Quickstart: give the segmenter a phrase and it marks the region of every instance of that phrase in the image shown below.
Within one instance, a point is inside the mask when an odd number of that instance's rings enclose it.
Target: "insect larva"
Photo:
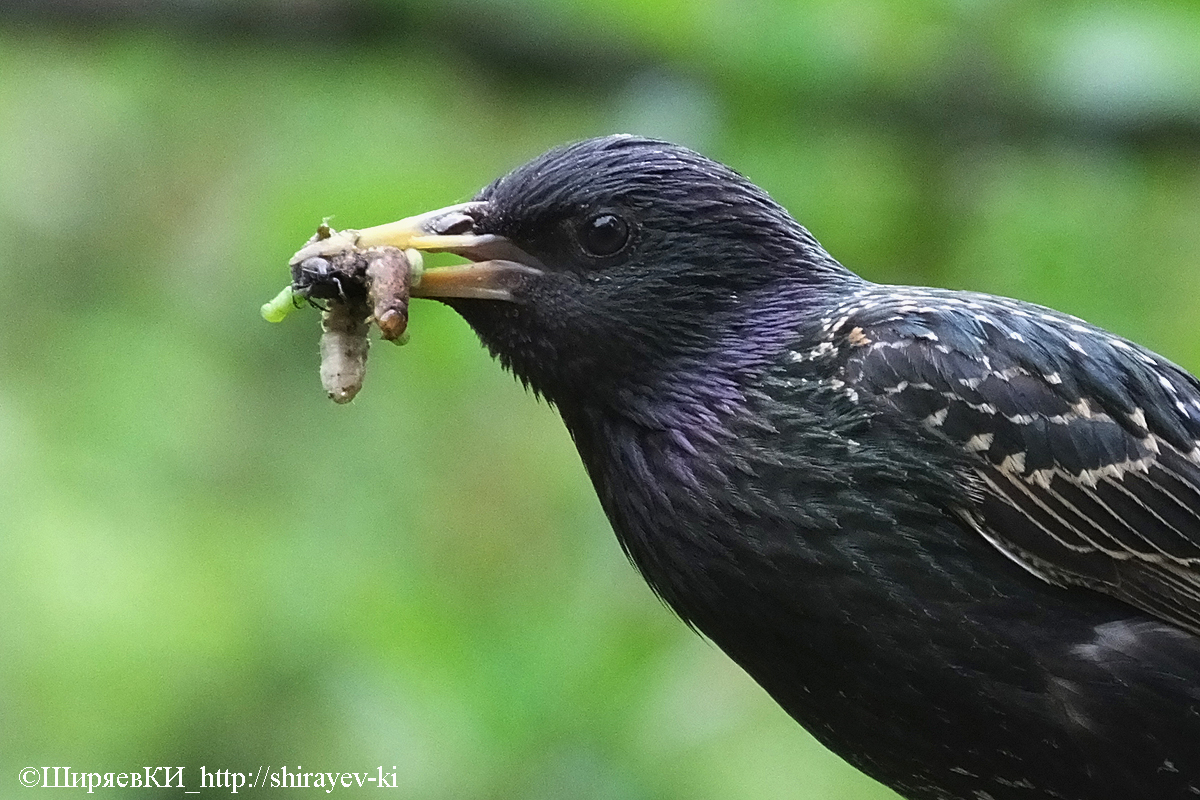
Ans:
[[[419,253],[414,250],[405,252],[389,247],[373,252],[366,270],[369,298],[373,308],[373,317],[380,330],[382,339],[403,344],[407,339],[409,291],[413,272],[420,270],[421,260]]]
[[[357,248],[357,231],[334,231],[323,223],[306,246],[290,262],[292,283],[261,308],[262,317],[272,322],[281,321],[294,308],[306,301],[323,310],[320,346],[322,384],[329,397],[338,403],[347,403],[355,397],[363,385],[369,346],[368,331],[372,322],[379,327],[382,338],[401,344],[407,341],[408,305],[411,286],[420,279],[423,263],[421,255],[417,250],[402,251],[394,247]],[[327,242],[321,250],[310,247],[318,242]],[[336,246],[328,244],[337,236]]]
[[[319,347],[321,359],[320,374],[322,385],[330,398],[340,404],[347,403],[357,395],[363,384],[369,347],[367,313],[362,306],[330,299],[328,307],[322,314],[322,334]]]

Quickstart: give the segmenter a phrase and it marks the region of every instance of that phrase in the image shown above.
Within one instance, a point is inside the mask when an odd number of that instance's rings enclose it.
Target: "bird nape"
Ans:
[[[473,201],[360,232],[360,242],[458,253],[476,264],[426,272],[413,294],[442,300],[460,313],[504,366],[559,409],[623,548],[657,595],[735,660],[800,724],[850,763],[912,800],[1159,800],[1200,796],[1200,382],[1168,360],[1078,319],[1023,302],[978,294],[873,284],[844,269],[779,204],[741,175],[680,146],[629,136],[610,136],[556,149],[490,184]]]

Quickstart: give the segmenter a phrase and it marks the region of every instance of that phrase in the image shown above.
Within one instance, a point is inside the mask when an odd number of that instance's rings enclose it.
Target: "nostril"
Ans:
[[[454,212],[438,220],[434,225],[435,233],[439,235],[459,235],[471,233],[475,223],[474,218],[466,213],[462,212]]]

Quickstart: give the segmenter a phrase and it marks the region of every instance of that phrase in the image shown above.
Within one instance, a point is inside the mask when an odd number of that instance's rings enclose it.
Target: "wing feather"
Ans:
[[[974,466],[982,489],[976,507],[964,511],[981,534],[1015,560],[1051,582],[1083,585],[1112,595],[1200,634],[1200,383],[1182,369],[1147,350],[1066,315],[1016,301],[912,289],[902,298],[881,292],[860,297],[831,317],[825,329],[831,352],[841,359],[841,379],[881,412],[917,420],[934,436],[961,446]]]

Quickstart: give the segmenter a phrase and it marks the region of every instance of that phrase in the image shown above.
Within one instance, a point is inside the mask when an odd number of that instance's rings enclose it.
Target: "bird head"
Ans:
[[[819,292],[820,282],[847,275],[768,193],[732,170],[681,146],[620,134],[584,141],[551,151],[491,183],[471,201],[359,232],[359,246],[390,245],[459,254],[474,263],[427,270],[412,295],[440,299],[460,312],[495,356],[527,385],[559,405],[608,400],[619,394],[649,394],[686,374],[696,378],[708,367],[725,371],[761,356],[776,330],[801,310],[794,305]]]

